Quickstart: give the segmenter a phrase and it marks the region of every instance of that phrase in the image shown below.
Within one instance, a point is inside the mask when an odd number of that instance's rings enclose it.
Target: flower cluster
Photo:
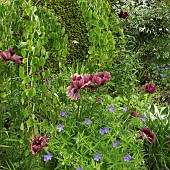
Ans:
[[[23,63],[23,57],[17,55],[13,52],[13,48],[9,48],[8,51],[6,51],[0,52],[0,59],[1,57],[4,61],[5,62],[10,61],[10,60],[15,62],[17,64],[22,65]]]
[[[48,145],[48,143],[47,145],[48,139],[44,136],[40,136],[38,137],[34,136],[34,137],[31,141],[31,148],[32,154],[36,154],[40,152],[43,148],[44,147]]]
[[[84,88],[88,88],[89,90],[93,90],[95,88],[104,84],[110,80],[110,76],[111,77],[109,72],[103,71],[105,72],[99,72],[96,74],[89,74],[81,75],[77,74],[77,73],[73,75],[71,84],[70,85],[68,88],[67,95],[71,100],[78,100],[80,98],[79,91]]]

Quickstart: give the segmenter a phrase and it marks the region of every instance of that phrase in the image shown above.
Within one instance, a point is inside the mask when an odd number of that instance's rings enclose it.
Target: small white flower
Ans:
[[[74,40],[72,41],[74,44],[78,44],[78,41]]]

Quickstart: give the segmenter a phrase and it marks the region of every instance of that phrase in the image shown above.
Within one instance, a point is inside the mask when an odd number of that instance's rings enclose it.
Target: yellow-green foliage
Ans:
[[[81,10],[79,4],[74,0],[53,0],[45,1],[47,0],[43,0],[38,3],[38,6],[44,6],[53,11],[59,19],[59,20],[65,28],[65,33],[68,34],[68,41],[69,39],[68,48],[68,53],[69,51],[68,58],[68,62],[79,61],[84,60],[86,57],[89,44],[87,34],[86,26],[83,19]]]

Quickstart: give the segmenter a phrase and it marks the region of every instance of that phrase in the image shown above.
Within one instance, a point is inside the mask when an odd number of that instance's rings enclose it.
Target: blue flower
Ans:
[[[88,125],[92,123],[92,121],[88,118],[85,119],[86,124],[88,124]]]
[[[166,73],[169,69],[168,67],[165,67],[165,68]]]
[[[63,129],[64,131],[64,125],[63,124],[59,124],[57,127],[57,129],[60,133]]]
[[[131,162],[129,161],[133,158],[129,155],[125,155],[124,158],[125,163],[126,162]]]
[[[126,107],[128,106],[124,106],[123,109],[124,112],[126,112],[128,108]]]
[[[53,155],[50,153],[46,154],[48,155],[44,155],[44,161],[47,162],[52,159]]]
[[[157,64],[156,69],[159,73],[160,69],[158,65]]]
[[[109,109],[110,112],[114,112],[114,107],[112,106],[110,106]]]
[[[140,119],[141,121],[145,122],[146,121],[146,117],[145,116],[141,116]]]
[[[112,144],[113,148],[117,148],[119,146],[119,142],[118,141],[114,141]]]
[[[80,167],[79,167],[77,168],[75,169],[77,170],[84,170]]]
[[[99,155],[98,153],[94,155],[94,159],[95,161],[99,161],[101,158],[100,153]]]
[[[66,111],[64,110],[60,112],[60,115],[63,117],[67,116],[66,115]]]
[[[104,130],[106,134],[107,133],[110,131],[109,128],[106,127]]]
[[[102,136],[103,135],[105,134],[105,130],[101,128],[100,128],[99,132]]]
[[[163,78],[165,76],[162,74],[160,74],[160,77]]]
[[[103,129],[101,128],[100,128],[99,132],[101,135],[105,135],[104,134],[109,132],[111,130],[107,127]]]
[[[156,77],[153,73],[152,75],[152,79],[154,79]]]

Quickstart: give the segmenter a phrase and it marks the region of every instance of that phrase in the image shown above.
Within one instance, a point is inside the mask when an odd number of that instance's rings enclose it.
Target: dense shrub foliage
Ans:
[[[81,61],[87,59],[87,52],[89,44],[90,44],[88,40],[87,33],[87,29],[85,25],[80,7],[77,2],[78,1],[69,0],[65,1],[61,0],[53,0],[46,2],[48,1],[43,0],[38,3],[38,6],[44,6],[51,10],[58,18],[62,25],[65,29],[65,32],[68,36],[68,51],[67,62],[72,62],[70,63]]]

